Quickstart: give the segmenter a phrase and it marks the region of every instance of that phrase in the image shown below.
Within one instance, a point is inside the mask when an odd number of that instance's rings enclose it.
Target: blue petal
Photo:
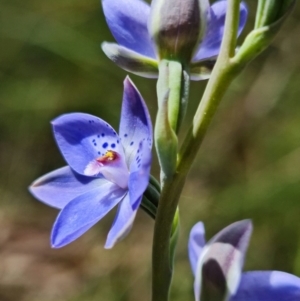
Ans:
[[[145,2],[141,0],[102,0],[103,8],[107,23],[114,37],[119,44],[148,57],[154,58],[156,57],[148,31],[147,27],[147,23],[150,12],[150,6]]]
[[[130,169],[130,173],[129,180],[128,184],[129,194],[131,205],[134,210],[138,208],[140,204],[141,198],[149,183],[150,172],[151,166],[152,157],[151,153],[151,149],[148,143],[142,141],[139,143],[139,147],[135,155],[135,157],[131,164]]]
[[[112,226],[110,230],[106,241],[105,248],[108,249],[112,248],[117,242],[121,240],[128,234],[131,229],[133,223],[137,212],[137,208],[135,209],[132,208],[130,200],[128,193],[127,196],[123,199],[118,208],[118,211],[116,217]]]
[[[235,296],[229,299],[231,301],[300,301],[300,278],[290,274],[284,272],[274,271],[255,271],[253,272],[248,272],[243,274],[239,288]]]
[[[101,119],[92,115],[81,113],[71,113],[59,117],[52,121],[53,129],[55,138],[60,150],[66,161],[70,166],[74,170],[78,173],[84,175],[84,172],[88,164],[100,156],[103,156],[107,150],[112,150],[118,153],[124,159],[124,153],[117,134],[111,126]]]
[[[189,258],[191,266],[194,276],[195,276],[196,269],[198,260],[205,245],[205,233],[204,224],[201,222],[197,222],[199,223],[195,224],[190,233],[188,245]]]
[[[58,248],[68,244],[76,239],[84,233],[107,214],[112,208],[120,202],[126,193],[126,191],[121,189],[116,185],[107,181],[107,183],[86,193],[81,195],[70,202],[64,207],[58,216],[53,227],[51,241],[53,247]]]
[[[105,247],[106,248],[112,248],[116,242],[122,239],[129,232],[131,228],[137,211],[141,202],[143,194],[148,185],[151,165],[151,150],[147,143],[143,143],[141,142],[136,155],[135,159],[132,163],[130,167],[130,174],[128,187],[129,189],[129,194],[124,199],[119,206],[119,210],[113,225],[108,235],[107,241]]]
[[[30,191],[36,198],[50,206],[61,209],[74,198],[106,183],[107,183],[107,180],[103,178],[93,178],[80,175],[71,170],[71,168],[67,166],[56,170],[45,175],[35,180],[29,188]]]
[[[145,103],[142,97],[137,89],[129,78],[128,76],[124,82],[124,90],[120,126],[119,133],[125,153],[126,161],[129,167],[134,158],[139,147],[140,140],[148,144],[150,149],[152,146],[152,125],[149,113]]]
[[[207,31],[202,42],[199,47],[194,56],[193,61],[194,62],[210,58],[215,56],[219,54],[221,43],[223,37],[225,20],[227,5],[227,1],[220,1],[214,3],[211,7],[209,21],[207,25]],[[247,8],[245,4],[241,2],[240,7],[240,16],[238,34],[240,34],[244,27],[247,19]]]

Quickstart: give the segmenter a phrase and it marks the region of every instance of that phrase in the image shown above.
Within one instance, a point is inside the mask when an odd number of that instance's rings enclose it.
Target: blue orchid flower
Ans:
[[[216,235],[207,243],[205,243],[205,232],[203,223],[199,222],[191,230],[188,247],[189,251],[189,257],[193,273],[195,277],[194,289],[196,301],[204,300],[251,301],[296,301],[300,300],[300,278],[284,272],[276,271],[254,271],[242,273],[242,269],[245,255],[252,230],[252,223],[248,220],[238,222],[234,223],[225,228]]]
[[[149,181],[151,161],[152,135],[152,125],[148,110],[140,94],[128,77],[124,82],[124,90],[119,135],[108,123],[97,117],[82,113],[74,113],[63,115],[52,121],[54,135],[59,148],[68,165],[49,173],[35,181],[30,187],[31,193],[38,199],[46,204],[61,210],[53,226],[51,240],[52,246],[56,248],[64,246],[75,240],[100,220],[114,207],[119,204],[116,216],[107,238],[105,248],[110,248],[130,231],[132,225],[143,195]]]
[[[102,47],[105,54],[120,67],[125,70],[144,77],[151,78],[158,78],[158,61],[161,59],[157,53],[156,48],[151,38],[148,28],[151,8],[144,0],[102,0],[103,10],[108,25],[112,33],[118,44],[103,42]],[[207,2],[207,24],[203,39],[196,48],[189,66],[190,73],[193,80],[201,80],[209,78],[210,73],[220,49],[222,39],[224,32],[224,27],[227,4],[227,1],[219,1],[210,6],[208,0],[198,0]],[[238,34],[240,34],[243,29],[247,19],[247,9],[245,3],[240,3],[240,16]]]

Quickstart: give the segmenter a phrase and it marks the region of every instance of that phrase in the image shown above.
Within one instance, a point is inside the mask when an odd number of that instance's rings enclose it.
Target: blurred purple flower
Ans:
[[[234,223],[225,228],[212,238],[209,242],[205,244],[204,232],[204,225],[200,222],[195,225],[192,229],[190,235],[188,248],[190,261],[193,273],[195,277],[194,289],[196,301],[203,300],[254,301],[300,301],[300,278],[284,272],[276,271],[254,271],[242,273],[244,258],[252,230],[252,225],[250,220],[245,220]]]
[[[111,126],[101,119],[91,115],[82,113],[74,113],[63,115],[52,121],[55,139],[62,154],[69,166],[58,169],[38,179],[31,185],[30,190],[35,197],[46,204],[61,210],[53,226],[51,240],[52,246],[56,248],[64,246],[75,240],[101,219],[114,207],[119,204],[116,217],[108,235],[105,247],[110,248],[130,231],[132,225],[143,194],[148,184],[151,164],[152,128],[150,117],[146,106],[139,92],[128,77],[124,82],[124,90],[119,136]]]
[[[103,42],[102,49],[109,58],[122,68],[128,71],[144,77],[153,78],[158,78],[158,60],[160,59],[157,54],[152,40],[149,33],[148,26],[151,8],[144,0],[102,0],[103,8],[107,23],[118,44]],[[207,24],[206,31],[202,40],[196,50],[190,63],[191,78],[194,80],[200,80],[208,78],[212,67],[220,50],[221,43],[224,32],[224,27],[227,4],[227,0],[222,0],[211,5],[207,12]],[[240,34],[247,20],[247,9],[245,3],[240,3],[240,17],[238,34]]]

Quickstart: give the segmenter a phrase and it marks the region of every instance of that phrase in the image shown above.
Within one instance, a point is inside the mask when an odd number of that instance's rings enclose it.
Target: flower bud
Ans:
[[[234,223],[225,228],[212,238],[203,249],[201,257],[198,262],[195,281],[199,283],[201,288],[201,293],[200,300],[217,301],[228,300],[230,296],[235,294],[239,286],[245,254],[247,249],[252,230],[252,224],[250,220],[243,220]]]
[[[207,11],[209,8],[209,4],[207,0],[153,0],[151,6],[151,12],[148,26],[151,37],[155,41],[158,53],[160,59],[177,59],[183,62],[189,62],[191,59],[196,47],[198,46],[204,34],[207,20]]]
[[[297,0],[284,0],[280,1],[276,0],[260,0],[257,11],[255,24],[255,28],[248,35],[234,58],[235,61],[241,66],[246,64],[254,58],[269,46],[274,38],[289,15],[294,7]]]

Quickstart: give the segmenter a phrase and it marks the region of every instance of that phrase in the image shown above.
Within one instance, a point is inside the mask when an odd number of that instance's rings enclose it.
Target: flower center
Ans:
[[[104,155],[97,158],[88,163],[83,173],[88,176],[96,176],[101,174],[108,180],[116,184],[125,190],[128,186],[129,172],[126,164],[123,157],[118,153],[109,149]]]
[[[103,164],[108,163],[117,159],[118,159],[118,154],[115,152],[111,150],[109,150],[104,154],[106,155],[97,158],[96,161],[101,164]]]

